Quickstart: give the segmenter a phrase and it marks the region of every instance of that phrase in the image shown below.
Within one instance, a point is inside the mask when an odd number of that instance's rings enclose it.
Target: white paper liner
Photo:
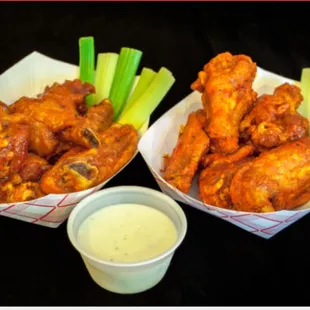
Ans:
[[[33,52],[14,65],[0,76],[0,100],[8,104],[12,103],[23,96],[35,96],[43,91],[47,85],[51,85],[55,82],[63,83],[66,80],[72,80],[78,77],[79,70],[77,66],[56,60],[41,54],[37,52]],[[35,200],[20,203],[4,204],[0,204],[0,215],[48,227],[55,228],[65,221],[76,204],[89,195],[97,191],[129,164],[129,162],[111,178],[95,187],[79,192],[67,194],[54,195],[48,195]],[[148,121],[141,129],[139,133],[144,133],[148,127]],[[135,155],[132,159],[137,155],[138,150]]]
[[[249,232],[264,238],[268,239],[298,220],[310,212],[310,202],[296,209],[288,211],[281,211],[270,213],[253,213],[228,210],[205,204],[199,198],[198,192],[197,177],[193,182],[189,194],[185,194],[174,188],[163,179],[160,172],[163,166],[163,155],[171,153],[177,142],[180,125],[185,124],[190,113],[202,107],[201,100],[201,94],[197,92],[193,92],[167,112],[150,127],[141,139],[138,146],[140,152],[147,164],[151,172],[162,191],[174,199],[181,202],[227,221]],[[253,87],[260,94],[273,94],[274,88],[286,82],[298,85],[298,82],[285,78],[262,69],[258,68],[256,80]]]

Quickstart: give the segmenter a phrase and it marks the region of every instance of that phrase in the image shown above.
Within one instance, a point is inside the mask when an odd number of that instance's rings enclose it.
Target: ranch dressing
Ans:
[[[177,231],[175,226],[168,216],[156,209],[144,205],[134,204],[120,204],[102,208],[90,215],[81,225],[78,231],[78,241],[85,250],[97,258],[113,262],[137,262],[150,259],[161,254],[173,246],[177,239]]]

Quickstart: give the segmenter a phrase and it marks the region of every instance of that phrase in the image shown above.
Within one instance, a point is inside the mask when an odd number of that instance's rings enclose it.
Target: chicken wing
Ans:
[[[44,194],[41,190],[39,184],[35,182],[24,182],[17,184],[15,184],[9,181],[7,181],[1,185],[0,194],[0,203],[13,203],[27,201],[39,198],[43,196],[44,196]]]
[[[208,154],[203,157],[201,161],[201,166],[205,168],[212,165],[220,165],[234,163],[241,161],[250,156],[253,155],[254,151],[254,146],[250,144],[248,145],[243,146],[236,152],[228,155],[218,154]]]
[[[19,174],[22,180],[26,182],[30,181],[33,182],[39,182],[41,178],[45,171],[49,170],[52,166],[44,159],[35,154],[29,153],[27,157],[24,161],[20,170],[19,169]]]
[[[246,141],[250,139],[254,144],[258,150],[263,151],[291,141],[297,140],[308,135],[309,129],[309,122],[306,118],[302,116],[296,111],[303,99],[300,88],[296,86],[285,83],[276,88],[273,95],[264,95],[259,98],[255,106],[250,113],[246,116],[240,125],[240,131],[242,139]]]
[[[231,197],[235,210],[254,212],[271,212],[284,209],[292,209],[307,202],[310,198],[310,137],[306,137],[262,153],[256,159],[246,164],[236,172],[231,182],[230,191]]]
[[[256,99],[257,95],[255,91],[253,91],[252,86],[256,73],[257,67],[250,57],[243,55],[232,56],[229,52],[220,54],[214,58],[204,66],[203,71],[199,72],[198,78],[191,86],[192,89],[202,92],[202,101],[206,114],[207,119],[206,124],[206,131],[210,138],[210,144],[211,152],[216,153],[229,154],[238,150],[239,134],[239,125],[241,120],[244,116],[251,108]]]
[[[55,83],[51,86],[46,87],[43,94],[39,96],[43,101],[47,99],[52,99],[57,101],[61,103],[63,107],[75,113],[81,114],[83,115],[87,110],[85,99],[86,96],[91,94],[95,92],[94,86],[88,83],[83,83],[80,79],[76,79],[72,81],[66,80],[63,84]]]
[[[66,141],[71,141],[78,145],[88,148],[99,147],[100,144],[99,133],[105,130],[111,126],[113,121],[114,110],[111,103],[107,98],[97,105],[90,107],[86,115],[79,118],[74,126],[67,128],[61,132],[60,138]]]
[[[203,110],[199,110],[191,113],[188,117],[187,122],[180,135],[176,146],[174,149],[170,158],[168,158],[163,176],[164,179],[173,186],[185,193],[189,191],[193,178],[198,168],[200,160],[205,153],[208,152],[209,146],[209,139],[203,128],[205,121],[205,114]]]
[[[30,124],[30,131],[29,129],[30,134],[29,149],[32,153],[33,152],[42,157],[47,157],[55,154],[60,144],[59,140],[54,133],[50,130],[48,126],[41,122],[34,122]]]
[[[254,150],[253,145],[247,145],[242,147],[235,153],[229,155],[217,154],[210,154],[205,156],[201,164],[205,168],[201,173],[198,180],[200,197],[202,201],[208,204],[224,208],[232,208],[230,193],[230,187],[231,181],[235,173],[247,162],[253,159],[252,155]]]
[[[231,181],[236,172],[246,163],[253,159],[251,158],[247,158],[242,160],[232,163],[234,162],[229,163],[229,162],[213,165],[204,169],[201,173],[198,180],[199,188],[199,193],[200,197],[204,203],[215,206],[230,209],[232,208],[232,204],[230,194],[230,187]]]
[[[31,98],[23,97],[11,105],[9,108],[11,118],[17,115],[22,115],[30,125],[30,151],[31,151],[41,156],[48,157],[55,155],[56,150],[59,148],[60,142],[57,136],[62,130],[71,127],[76,126],[78,118],[81,118],[79,110],[83,110],[82,106],[86,106],[85,101],[86,96],[94,91],[94,87],[87,83],[83,83],[77,79],[73,81],[67,81],[61,85],[56,83],[51,87],[47,87],[44,93],[37,98]]]
[[[0,133],[0,178],[8,177],[11,173],[19,171],[23,163],[26,158],[28,153],[29,135],[29,129],[27,125],[12,123],[10,123],[6,126],[1,128]]]
[[[138,132],[130,125],[121,125],[115,124],[105,131],[100,136],[100,147],[87,150],[77,147],[64,154],[57,162],[54,167],[43,174],[41,181],[41,190],[47,194],[52,193],[66,193],[80,191],[99,184],[108,179],[122,167],[132,158],[136,151],[138,139]]]

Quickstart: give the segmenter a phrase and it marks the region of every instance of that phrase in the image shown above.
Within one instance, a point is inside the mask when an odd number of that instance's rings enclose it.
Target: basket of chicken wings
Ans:
[[[140,75],[136,75],[143,52],[132,48],[122,48],[120,53],[98,53],[97,65],[94,69],[94,42],[93,37],[80,38],[80,67],[53,59],[34,51],[0,76],[0,162],[0,215],[32,223],[55,228],[65,221],[76,204],[92,193],[97,191],[128,164],[138,152],[137,143],[148,126],[148,119],[175,81],[171,72],[163,67],[157,72],[149,68],[142,68]]]
[[[226,51],[211,59],[198,74],[198,78],[191,85],[192,93],[176,105],[152,125],[140,141],[138,147],[140,151],[162,191],[179,201],[227,221],[249,232],[268,239],[310,212],[310,149],[309,124],[309,102],[305,100],[308,89],[304,87],[306,76],[302,77],[301,83],[280,76],[259,68],[248,55],[233,55]]]

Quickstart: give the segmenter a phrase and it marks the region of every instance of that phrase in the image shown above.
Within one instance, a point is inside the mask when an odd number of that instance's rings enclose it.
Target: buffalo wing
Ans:
[[[93,148],[86,150],[79,147],[70,150],[61,157],[53,167],[44,174],[41,180],[41,190],[47,194],[52,193],[66,193],[84,190],[91,187],[99,184],[108,179],[112,176],[132,158],[136,150],[138,138],[137,131],[130,125],[121,125],[115,124],[100,135],[100,146],[97,148]]]
[[[56,83],[51,87],[47,87],[44,93],[37,98],[31,98],[23,97],[18,100],[9,107],[10,116],[19,115],[23,115],[23,122],[30,123],[30,150],[38,155],[46,157],[53,156],[58,148],[60,143],[59,139],[57,135],[67,128],[75,126],[81,114],[86,108],[85,97],[95,91],[94,87],[87,83],[83,83],[77,79],[73,81],[67,81],[61,85]]]
[[[26,158],[28,153],[29,137],[29,129],[27,125],[15,123],[10,123],[3,126],[0,131],[0,178],[4,178],[9,176],[12,172],[18,172],[22,166],[24,161]]]
[[[198,183],[199,185],[199,195],[203,202],[212,205],[224,208],[232,208],[232,204],[230,194],[230,187],[231,181],[234,175],[244,164],[252,159],[251,155],[253,154],[253,146],[248,145],[239,149],[236,153],[228,155],[214,154],[206,155],[202,163],[205,168],[200,174]]]
[[[239,55],[234,56],[229,53],[221,53],[204,66],[203,71],[199,72],[198,78],[191,86],[192,90],[197,90],[202,93],[202,101],[206,114],[206,130],[210,140],[210,148],[213,153],[231,154],[239,149],[239,126],[240,122],[244,116],[251,108],[253,103],[256,99],[257,95],[255,91],[253,91],[252,86],[256,73],[256,65],[249,56]]]
[[[297,140],[308,135],[309,127],[309,122],[306,118],[302,116],[296,111],[303,99],[300,88],[296,86],[285,83],[276,88],[273,95],[264,95],[260,97],[252,111],[244,118],[240,125],[241,138],[246,141],[250,139],[257,149],[261,151],[269,149],[291,141]]]
[[[209,145],[209,139],[203,128],[205,121],[205,114],[203,110],[198,110],[200,111],[192,112],[189,116],[187,122],[180,135],[176,146],[174,149],[170,158],[168,158],[163,177],[166,181],[181,191],[185,193],[189,191],[193,178],[199,166],[199,163],[203,155],[208,151]]]
[[[108,128],[112,125],[114,112],[112,104],[109,100],[106,99],[99,104],[91,107],[90,107],[86,115],[79,118],[74,126],[68,128],[61,132],[61,138],[66,141],[70,141],[80,146],[88,148],[99,147],[100,143],[99,134]]]
[[[254,160],[246,164],[236,172],[231,182],[230,193],[235,210],[239,210],[253,212],[271,212],[284,209],[292,209],[307,202],[310,198],[310,136],[300,140],[292,142],[262,153]]]

